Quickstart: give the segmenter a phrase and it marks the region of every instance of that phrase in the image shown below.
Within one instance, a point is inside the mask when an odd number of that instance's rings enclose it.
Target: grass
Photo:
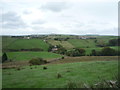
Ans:
[[[78,48],[82,48],[86,50],[86,55],[89,55],[94,48],[96,51],[100,51],[103,47],[99,47],[95,46],[98,44],[96,43],[95,42],[96,39],[83,39],[85,40],[81,39],[69,39],[68,42],[72,44],[74,47]],[[104,38],[100,38],[100,36],[97,40],[98,42],[100,42],[98,41],[103,42],[107,44],[110,39],[114,38],[116,37],[107,38],[107,36],[104,40]],[[112,48],[116,50],[118,50],[118,46],[109,46]]]
[[[61,45],[65,48],[67,49],[71,49],[75,47],[67,41],[60,41],[52,40],[48,40],[49,43],[53,45]]]
[[[92,84],[100,81],[99,80],[98,76],[99,77],[103,79],[110,80],[112,80],[113,75],[118,73],[118,63],[115,59],[115,61],[97,61],[87,62],[71,63],[52,65],[47,65],[35,66],[31,66],[32,68],[29,66],[24,67],[24,69],[19,70],[19,71],[15,69],[4,69],[3,72],[3,84],[2,82],[3,88],[65,88],[69,82],[70,81],[78,82],[82,82]],[[43,70],[43,69],[44,66],[45,66],[49,69]],[[62,76],[59,78],[57,78],[58,76],[59,73]]]
[[[0,89],[2,89],[2,69],[0,67]],[[2,67],[1,63],[0,66],[1,67]]]
[[[61,55],[49,52],[7,52],[8,58],[13,60],[16,61],[26,61],[31,59],[34,58],[40,57],[44,59],[49,59],[63,57]]]
[[[70,39],[68,40],[69,42],[70,43],[77,48],[88,48],[86,47],[91,48],[95,48],[96,47],[96,43],[95,42],[94,43],[95,39]]]
[[[6,36],[2,37],[2,48],[5,49],[10,45],[16,41],[17,39],[16,38],[4,37]]]
[[[32,49],[32,48],[40,48],[46,51],[48,50],[49,45],[42,40],[41,39],[29,39],[29,40],[28,39],[16,39],[17,40],[11,41],[11,39],[10,39],[10,42],[8,42],[6,41],[6,43],[4,42],[4,44],[6,44],[5,46],[6,46],[5,48],[7,48],[7,49],[17,49],[17,50],[20,50],[20,49]],[[11,43],[10,42],[11,42]]]

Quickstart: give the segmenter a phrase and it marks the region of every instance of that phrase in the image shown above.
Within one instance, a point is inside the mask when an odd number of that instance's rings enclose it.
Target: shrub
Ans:
[[[33,58],[35,59],[31,59],[29,62],[30,64],[35,65],[39,65],[47,63],[47,61],[42,59],[43,58]]]
[[[44,66],[43,68],[44,70],[48,68]]]
[[[62,76],[59,72],[57,75],[57,78],[61,78]]]

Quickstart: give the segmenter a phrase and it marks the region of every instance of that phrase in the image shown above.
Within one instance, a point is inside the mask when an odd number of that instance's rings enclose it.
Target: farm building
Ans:
[[[58,50],[57,46],[55,45],[53,49],[52,47],[52,50],[53,52]]]

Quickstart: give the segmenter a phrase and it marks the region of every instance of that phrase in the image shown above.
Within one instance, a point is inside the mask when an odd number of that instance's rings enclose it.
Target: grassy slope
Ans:
[[[118,65],[117,61],[96,61],[92,62],[84,62],[64,64],[51,65],[47,65],[48,69],[46,70],[42,70],[43,66],[37,66],[36,69],[34,65],[33,67],[32,65],[33,69],[30,69],[30,66],[28,66],[23,69],[19,71],[14,69],[7,69],[3,70],[3,88],[59,88],[66,87],[67,83],[70,81],[78,82],[91,83],[91,84],[94,83],[99,82],[99,77],[103,79],[111,80],[113,76],[113,74],[117,74],[118,72]],[[62,78],[57,79],[57,73],[60,73],[62,76]]]
[[[7,52],[8,58],[16,61],[17,59],[17,61],[21,61],[30,60],[30,59],[40,57],[46,59],[58,58],[62,56],[61,55],[49,52]]]
[[[43,40],[37,39],[29,39],[31,40],[24,39],[20,39],[18,40],[12,44],[7,47],[10,49],[25,49],[38,48],[42,48],[42,49],[47,51],[49,46],[48,47],[48,43],[47,45]]]
[[[103,48],[101,47],[97,47],[96,45],[98,44],[96,43],[95,42],[96,39],[69,39],[68,42],[72,44],[74,47],[78,48],[82,48],[86,50],[86,54],[90,54],[92,52],[90,51],[94,49],[98,51],[99,51]],[[103,42],[107,44],[109,40],[117,38],[118,37],[108,36],[98,36],[97,38],[97,42]],[[112,48],[118,50],[118,47],[116,46],[109,46]]]
[[[67,49],[71,49],[75,47],[67,41],[60,41],[52,40],[48,40],[49,43],[53,45],[61,45],[65,48]]]
[[[8,47],[10,45],[14,43],[17,39],[15,38],[6,37],[2,37],[2,47],[3,49]]]
[[[77,48],[88,48],[86,47],[92,48],[96,47],[96,45],[94,41],[96,39],[69,39],[68,41]]]

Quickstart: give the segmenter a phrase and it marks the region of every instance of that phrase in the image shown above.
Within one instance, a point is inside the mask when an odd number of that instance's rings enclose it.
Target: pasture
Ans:
[[[7,52],[8,58],[14,61],[27,61],[33,58],[39,58],[37,57],[49,60],[50,59],[63,57],[60,55],[55,53],[47,52],[32,52],[28,51],[30,52]]]
[[[25,66],[19,70],[15,69],[4,69],[3,72],[3,88],[66,88],[69,82],[74,82],[78,83],[79,86],[81,83],[85,83],[89,85],[92,84],[94,84],[100,81],[100,79],[111,80],[113,80],[113,76],[118,74],[118,64],[116,60],[111,60],[113,61],[99,61],[83,62],[71,63],[48,65],[29,66]],[[44,70],[43,68],[45,66],[49,69]],[[60,77],[58,77],[58,74],[62,76]]]
[[[79,85],[85,83],[89,85],[94,84],[100,82],[101,79],[109,80],[113,80],[114,75],[118,75],[118,56],[90,56],[70,57],[66,56],[65,55],[63,59],[56,59],[58,58],[62,58],[63,55],[58,54],[50,52],[48,52],[49,45],[48,42],[49,43],[53,45],[61,45],[68,50],[70,50],[74,48],[82,48],[86,50],[86,55],[88,55],[92,52],[90,51],[94,49],[97,51],[101,50],[104,47],[98,47],[97,44],[99,43],[103,43],[107,44],[110,39],[113,39],[117,37],[107,36],[96,36],[96,39],[76,39],[75,40],[76,36],[62,35],[61,36],[51,35],[42,39],[38,38],[25,39],[19,38],[3,37],[3,42],[2,40],[3,48],[4,50],[11,49],[15,50],[28,49],[39,48],[45,50],[43,51],[16,51],[6,52],[8,59],[10,59],[13,61],[9,62],[10,61],[3,63],[4,70],[3,68],[3,78],[2,76],[3,84],[3,88],[64,88],[68,87],[68,84],[74,82],[78,84],[80,88],[84,86]],[[33,58],[42,58],[50,62],[46,64],[42,65],[35,65],[29,66],[31,65],[27,62]],[[55,38],[62,38],[72,38],[65,41],[59,41],[53,39]],[[111,46],[112,49],[118,50],[118,46]],[[48,44],[43,40],[47,39]],[[43,67],[48,67],[44,71]]]
[[[96,48],[97,46],[96,47],[97,43],[94,41],[97,39],[70,39],[67,41],[77,48]]]
[[[8,49],[18,50],[23,49],[30,49],[35,48],[44,49],[42,50],[47,51],[49,46],[49,45],[42,40],[40,39],[18,39],[12,38],[8,38],[6,39],[5,37],[5,41],[3,37],[3,39],[3,48]]]

